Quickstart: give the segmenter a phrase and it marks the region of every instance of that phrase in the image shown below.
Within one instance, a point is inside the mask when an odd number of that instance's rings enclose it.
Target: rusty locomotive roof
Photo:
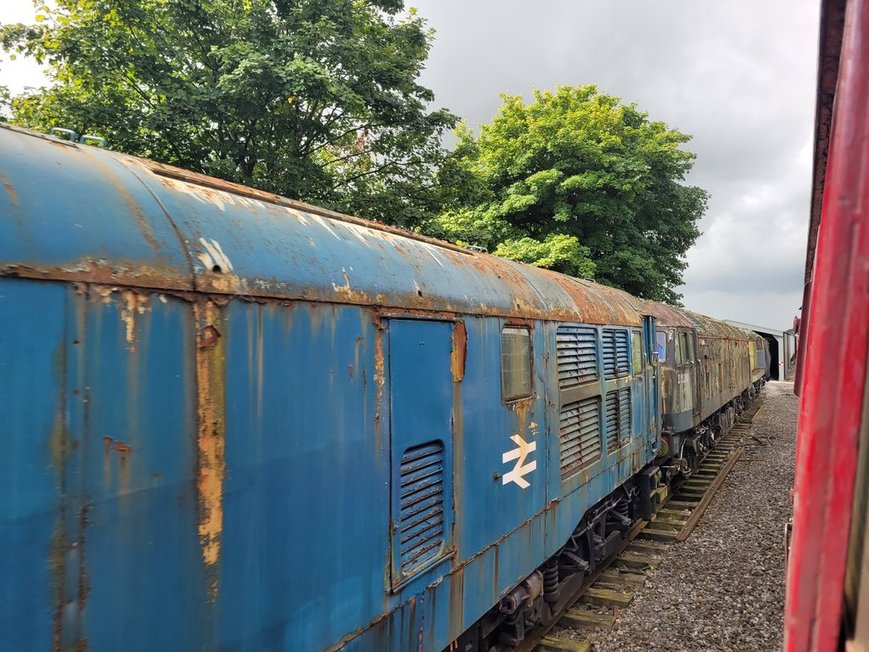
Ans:
[[[0,134],[0,275],[116,284],[141,288],[381,306],[387,308],[572,321],[600,324],[640,325],[643,302],[619,290],[466,249],[417,234],[323,209],[261,191],[114,152],[73,143],[4,125]]]
[[[670,305],[648,300],[643,300],[643,309],[644,313],[655,317],[658,326],[669,327],[694,328],[694,323],[685,315],[683,310]]]
[[[748,340],[751,336],[748,332],[731,324],[697,313],[691,311],[685,310],[686,315],[694,322],[697,333],[701,336],[711,338],[717,338],[741,340]]]
[[[697,334],[703,337],[747,340],[752,335],[746,331],[726,322],[709,317],[689,310],[651,301],[643,301],[642,309],[645,314],[649,314],[655,317],[658,325],[671,328],[688,328],[696,330]]]

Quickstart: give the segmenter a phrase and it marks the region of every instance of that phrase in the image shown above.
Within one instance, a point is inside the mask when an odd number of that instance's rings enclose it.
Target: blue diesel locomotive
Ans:
[[[506,650],[520,643],[527,628],[548,618],[578,581],[615,548],[638,519],[651,516],[674,474],[690,472],[685,445],[699,453],[755,389],[747,333],[621,292],[141,159],[4,126],[0,130],[0,409],[0,650]],[[699,372],[705,355],[711,373]]]

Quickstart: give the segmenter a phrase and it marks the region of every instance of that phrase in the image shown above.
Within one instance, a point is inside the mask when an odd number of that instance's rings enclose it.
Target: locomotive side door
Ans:
[[[693,406],[693,412],[695,419],[699,420],[701,412],[701,402],[704,394],[701,388],[703,377],[696,333],[691,331],[687,336],[688,352],[690,360],[692,372]]]
[[[461,323],[409,319],[390,319],[388,343],[391,467],[391,572],[393,589],[415,577],[428,583],[448,571],[439,562],[448,558],[452,549],[453,497],[452,479],[453,463],[453,374],[451,368],[454,328]]]

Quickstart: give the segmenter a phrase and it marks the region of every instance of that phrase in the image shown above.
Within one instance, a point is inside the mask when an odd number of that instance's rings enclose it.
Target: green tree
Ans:
[[[575,236],[560,234],[548,234],[542,242],[528,236],[517,239],[509,239],[498,244],[493,252],[495,255],[582,278],[593,278],[597,265],[589,258],[590,253],[587,247],[583,247]]]
[[[5,114],[7,109],[10,105],[11,101],[11,94],[7,86],[0,85],[0,122],[6,122],[7,118]]]
[[[436,204],[432,170],[442,158],[441,135],[455,125],[455,117],[446,110],[429,110],[434,94],[416,82],[428,54],[432,35],[414,9],[402,14],[403,0],[57,0],[52,6],[38,5],[37,24],[0,26],[0,43],[7,52],[28,54],[46,65],[54,83],[48,88],[11,98],[12,122],[41,130],[57,126],[106,137],[112,148],[388,222],[412,226],[431,214]]]
[[[707,193],[683,182],[696,156],[680,147],[691,137],[653,120],[635,106],[622,104],[619,98],[600,93],[595,86],[560,87],[553,92],[535,92],[534,101],[526,106],[521,96],[503,95],[499,113],[475,135],[463,125],[458,128],[456,149],[439,171],[445,209],[428,227],[429,231],[455,241],[482,246],[499,255],[578,276],[591,277],[645,298],[677,303],[681,296],[673,289],[682,282],[685,253],[699,235],[696,223],[706,208]]]

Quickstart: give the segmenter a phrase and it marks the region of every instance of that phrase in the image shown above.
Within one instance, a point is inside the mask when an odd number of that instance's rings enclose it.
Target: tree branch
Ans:
[[[339,183],[331,185],[333,190],[346,185],[356,180],[373,174],[377,174],[390,167],[394,167],[398,163],[394,161],[390,161],[380,166],[355,175],[353,175],[344,179]]]

